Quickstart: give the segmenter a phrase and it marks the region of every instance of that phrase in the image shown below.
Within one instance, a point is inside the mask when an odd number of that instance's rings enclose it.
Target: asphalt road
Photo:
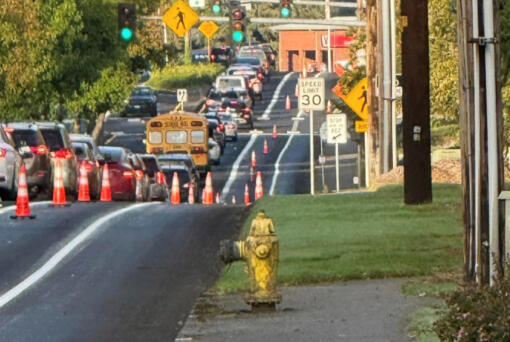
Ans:
[[[69,207],[54,208],[43,202],[32,203],[32,210],[37,216],[35,220],[9,220],[13,208],[0,208],[0,273],[0,341],[150,341],[173,340],[197,297],[214,282],[221,266],[216,255],[220,239],[236,237],[247,214],[247,208],[241,205],[187,206],[172,206],[167,203],[99,203],[73,204]],[[300,194],[309,192],[309,152],[308,117],[296,109],[297,100],[294,94],[298,74],[275,74],[269,83],[264,85],[264,99],[255,104],[255,134],[242,130],[237,142],[228,144],[219,166],[213,166],[213,191],[221,193],[221,200],[230,204],[235,196],[237,203],[242,203],[245,185],[249,184],[252,201],[255,183],[250,171],[252,150],[256,153],[257,164],[253,171],[262,171],[264,194]],[[105,144],[129,147],[136,152],[144,152],[145,119],[109,118],[105,124]],[[353,187],[352,176],[356,171],[354,153],[357,145],[349,143],[341,147],[342,157],[341,180],[342,188]],[[324,113],[316,113],[314,137],[316,148],[314,158],[318,158],[320,142],[318,135],[319,122]],[[160,112],[171,107],[172,97],[161,97]],[[316,168],[315,189],[321,189],[320,168]],[[285,110],[285,100],[288,95],[292,101],[292,110]],[[269,154],[263,155],[264,139],[268,142]],[[276,123],[279,137],[273,138],[271,132]],[[328,164],[326,175],[331,179],[331,168]],[[301,121],[291,120],[298,115],[305,119]],[[334,79],[328,79],[328,87],[334,84]],[[291,135],[288,131],[300,132]]]

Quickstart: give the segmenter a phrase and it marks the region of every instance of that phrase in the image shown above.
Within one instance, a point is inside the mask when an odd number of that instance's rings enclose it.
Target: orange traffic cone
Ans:
[[[110,202],[112,199],[110,183],[109,178],[109,169],[108,164],[105,164],[103,168],[102,184],[100,197],[100,201],[105,202]]]
[[[264,143],[263,154],[267,154],[269,153],[268,148],[267,139],[264,139]]]
[[[289,95],[287,95],[285,105],[285,110],[291,110],[291,104]]]
[[[232,204],[236,204],[236,199],[235,195],[232,195]]]
[[[63,171],[62,167],[61,160],[57,158],[55,165],[54,179],[53,198],[53,205],[66,206],[66,197],[64,185],[63,180]]]
[[[172,181],[171,196],[171,203],[175,205],[180,204],[181,199],[180,198],[180,189],[179,180],[177,172],[174,172]]]
[[[257,200],[263,196],[263,189],[262,182],[261,171],[258,171],[257,174],[255,192],[255,200]]]
[[[273,139],[276,139],[278,136],[277,128],[276,123],[273,126],[273,136],[272,134]]]
[[[79,176],[78,200],[80,202],[89,202],[90,200],[89,184],[88,179],[88,173],[86,169],[86,162],[87,161],[83,160],[79,170],[80,175]]]
[[[216,204],[220,204],[220,197],[219,193],[216,193],[216,197],[215,200]]]
[[[188,204],[193,204],[195,203],[194,188],[194,183],[192,182],[191,181],[188,185]]]
[[[12,219],[23,218],[29,217],[27,218],[34,219],[36,215],[31,215],[29,202],[27,182],[26,181],[26,168],[24,164],[21,165],[19,172],[18,185],[18,189],[16,203],[16,214],[9,217]]]
[[[254,150],[252,150],[251,161],[251,167],[256,167],[256,154]]]
[[[249,186],[247,183],[245,186],[244,199],[244,201],[245,205],[249,205],[251,204],[250,199],[249,190]]]
[[[329,99],[327,103],[326,112],[327,114],[331,114],[332,112],[332,104],[330,100]]]
[[[206,197],[205,196],[205,186],[202,190],[202,203],[206,203],[204,202]]]
[[[209,205],[213,204],[213,195],[212,176],[210,170],[207,174],[205,187],[204,192],[203,204]]]

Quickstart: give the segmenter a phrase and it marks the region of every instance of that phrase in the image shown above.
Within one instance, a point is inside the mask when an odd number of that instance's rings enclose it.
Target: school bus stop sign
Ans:
[[[217,24],[211,21],[205,21],[207,22],[203,22],[199,27],[200,32],[207,38],[211,38],[217,31],[219,27],[218,26]]]
[[[198,22],[199,17],[195,11],[187,4],[181,0],[177,0],[165,13],[162,19],[165,23],[177,36],[182,37],[186,34],[186,32]]]
[[[345,103],[361,118],[364,120],[367,120],[369,115],[368,106],[367,99],[368,101],[367,92],[367,80],[368,79],[364,78],[350,91],[348,95],[342,98]]]

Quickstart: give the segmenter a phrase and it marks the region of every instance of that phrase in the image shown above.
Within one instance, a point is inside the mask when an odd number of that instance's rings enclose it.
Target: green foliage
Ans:
[[[510,267],[507,267],[505,276],[496,279],[492,287],[467,285],[460,290],[453,292],[447,299],[448,310],[435,324],[435,331],[442,341],[448,341],[467,342],[476,341],[497,342],[510,340]]]
[[[220,64],[216,63],[199,63],[201,64],[178,65],[170,65],[160,70],[156,70],[148,82],[150,86],[156,89],[173,90],[180,88],[185,88],[194,86],[198,86],[210,84],[214,81],[217,75],[224,71],[224,67]]]

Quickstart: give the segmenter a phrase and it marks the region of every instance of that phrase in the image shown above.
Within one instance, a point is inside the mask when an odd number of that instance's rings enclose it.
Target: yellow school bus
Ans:
[[[197,167],[202,172],[208,170],[209,166],[208,149],[208,123],[205,117],[197,114],[185,112],[175,112],[157,116],[148,121],[146,127],[146,152],[152,154],[181,153],[187,153],[191,156]]]

